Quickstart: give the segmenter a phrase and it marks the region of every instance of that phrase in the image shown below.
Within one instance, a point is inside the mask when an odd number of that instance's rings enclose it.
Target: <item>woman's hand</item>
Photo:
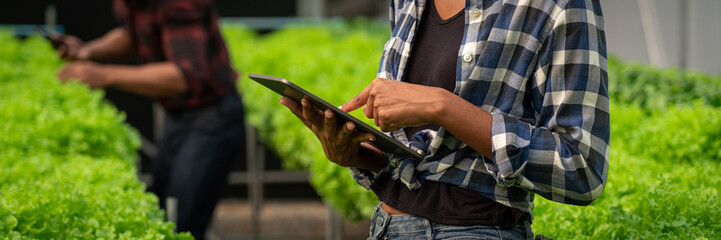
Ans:
[[[485,156],[493,158],[491,139],[492,115],[487,112],[456,95],[444,89],[389,80],[380,78],[375,80],[353,99],[342,106],[343,111],[349,112],[365,105],[364,111],[367,117],[374,119],[376,124],[384,131],[394,131],[406,126],[416,126],[431,123],[439,125],[451,133],[457,138]]]
[[[288,97],[284,97],[280,99],[280,103],[289,108],[293,114],[301,120],[305,126],[312,130],[312,131],[320,141],[327,158],[338,165],[346,167],[355,167],[375,171],[382,169],[385,165],[385,160],[381,151],[367,144],[360,144],[364,142],[375,140],[375,136],[370,133],[355,131],[355,124],[349,121],[344,124],[340,124],[330,109],[322,111],[310,103],[308,99],[302,99],[300,103]]]
[[[78,38],[74,36],[70,35],[64,35],[60,36],[51,36],[52,39],[63,43],[57,49],[59,56],[61,59],[73,61],[78,60],[88,60],[90,55],[88,48],[84,47],[84,42]]]
[[[407,83],[385,79],[377,78],[354,98],[342,106],[342,109],[347,112],[352,111],[365,105],[364,112],[367,117],[374,119],[375,125],[380,127],[381,131],[395,131],[407,126],[418,126],[430,123],[438,123],[436,118],[439,116],[446,105],[446,101],[456,96],[449,92],[441,88],[420,85]]]
[[[105,88],[111,85],[111,82],[108,77],[106,73],[103,69],[102,65],[87,61],[77,61],[69,63],[58,72],[58,77],[62,82],[66,82],[71,79],[75,79],[83,83],[92,88]]]

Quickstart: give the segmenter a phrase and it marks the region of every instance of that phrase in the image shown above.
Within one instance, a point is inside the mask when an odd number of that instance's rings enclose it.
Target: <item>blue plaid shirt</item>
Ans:
[[[599,0],[467,0],[465,10],[465,33],[458,54],[455,94],[484,110],[492,114],[492,144],[493,156],[483,156],[442,128],[437,131],[426,130],[409,137],[401,130],[389,134],[403,143],[424,152],[423,160],[388,154],[389,164],[383,171],[391,171],[394,179],[399,179],[411,189],[419,188],[423,181],[436,181],[455,185],[472,190],[505,205],[517,208],[532,214],[534,193],[553,201],[578,205],[588,205],[602,194],[607,177],[610,133],[606,46],[603,18]],[[425,6],[426,0],[392,0],[390,15],[392,33],[384,48],[377,77],[403,81],[414,37]],[[374,174],[360,169],[350,168],[357,182],[369,189]]]

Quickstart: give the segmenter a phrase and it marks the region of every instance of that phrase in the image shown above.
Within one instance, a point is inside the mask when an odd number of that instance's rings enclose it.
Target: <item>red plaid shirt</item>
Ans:
[[[219,31],[218,22],[218,15],[212,0],[182,0],[166,1],[144,0],[114,0],[114,8],[118,18],[130,34],[137,54],[141,63],[162,62],[169,61],[175,63],[181,70],[185,77],[188,91],[180,96],[160,98],[155,99],[167,109],[174,110],[189,109],[211,104],[234,89],[238,74],[231,67],[226,46]]]

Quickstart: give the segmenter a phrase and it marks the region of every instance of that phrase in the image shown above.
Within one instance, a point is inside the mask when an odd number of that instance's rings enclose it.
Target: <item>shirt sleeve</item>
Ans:
[[[599,197],[605,186],[608,169],[608,158],[610,146],[610,123],[606,63],[606,50],[602,16],[599,6],[585,6],[589,1],[570,1],[564,10],[559,10],[555,23],[539,53],[537,65],[533,76],[531,93],[536,110],[536,123],[532,124],[502,113],[493,113],[492,144],[495,169],[493,174],[500,186],[507,187],[519,187],[538,194],[549,200],[577,205],[588,205]]]
[[[128,23],[127,19],[131,18],[130,13],[129,15],[128,7],[126,2],[122,0],[114,0],[113,3],[113,13],[116,20],[120,27],[126,30],[128,33],[132,33],[128,27]]]
[[[188,90],[187,94],[191,96],[200,95],[202,90],[205,73],[208,69],[208,54],[209,30],[205,23],[211,17],[208,8],[208,4],[203,1],[194,0],[196,1],[173,1],[163,4],[158,11],[158,16],[161,23],[161,39],[166,60],[175,63],[184,75]]]

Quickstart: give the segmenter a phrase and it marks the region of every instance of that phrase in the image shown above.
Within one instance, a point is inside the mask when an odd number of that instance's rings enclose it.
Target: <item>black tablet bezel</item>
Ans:
[[[391,153],[414,157],[421,159],[422,155],[405,146],[395,139],[394,139],[344,111],[286,79],[271,76],[256,74],[249,74],[249,78],[283,96],[289,97],[299,102],[303,97],[307,97],[313,104],[322,110],[331,109],[339,120],[343,122],[350,121],[354,122],[357,130],[374,134],[376,139],[373,143],[380,149],[386,152]]]

